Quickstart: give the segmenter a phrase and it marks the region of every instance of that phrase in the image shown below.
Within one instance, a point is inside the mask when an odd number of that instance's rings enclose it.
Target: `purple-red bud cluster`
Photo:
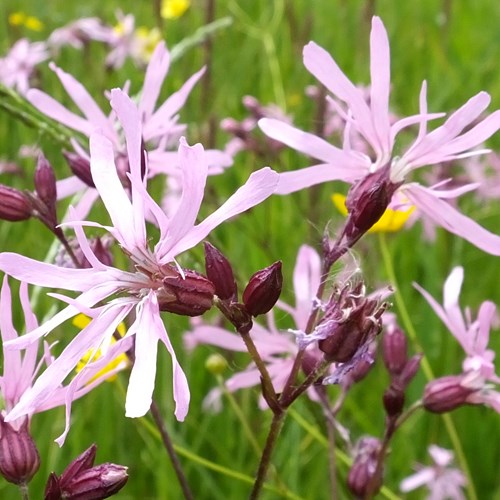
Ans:
[[[323,337],[318,343],[318,347],[331,361],[345,363],[351,360],[359,349],[378,334],[381,328],[381,317],[386,308],[386,304],[380,304],[379,300],[364,296],[364,284],[360,283],[353,287],[349,284],[340,290],[335,290],[326,306],[325,314],[315,330]]]
[[[60,500],[64,499],[79,500],[98,500],[110,497],[118,492],[126,483],[128,479],[127,471],[127,467],[108,463],[93,466],[97,448],[94,444],[72,461],[60,476],[52,472],[48,479],[45,491],[45,500]]]
[[[255,273],[250,279],[242,294],[242,303],[238,302],[237,286],[231,264],[223,254],[211,244],[205,242],[205,258],[206,274],[214,285],[217,298],[217,305],[226,318],[231,322],[240,333],[249,332],[252,327],[252,318],[270,311],[277,301],[281,293],[283,279],[281,268],[281,260]]]

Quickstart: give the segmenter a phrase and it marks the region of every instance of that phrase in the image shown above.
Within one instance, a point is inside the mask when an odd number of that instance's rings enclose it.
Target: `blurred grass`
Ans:
[[[206,140],[208,116],[244,118],[241,97],[249,93],[265,103],[283,100],[299,128],[314,128],[314,107],[303,94],[305,86],[314,82],[300,61],[302,46],[311,39],[324,46],[354,82],[368,83],[368,58],[369,20],[372,12],[382,17],[390,35],[392,60],[392,108],[400,114],[416,112],[421,81],[427,79],[430,111],[452,110],[483,88],[491,94],[493,107],[500,107],[499,36],[500,3],[489,0],[474,2],[424,0],[420,2],[320,1],[216,0],[216,18],[231,15],[235,23],[215,36],[210,64],[213,80],[210,99],[203,100],[200,88],[194,90],[180,118],[189,124],[189,141]],[[124,418],[124,395],[128,374],[122,374],[119,383],[105,384],[73,405],[73,425],[65,446],[60,451],[52,441],[64,429],[62,408],[34,417],[33,430],[44,462],[32,485],[32,492],[41,492],[50,470],[61,472],[68,461],[94,441],[99,445],[98,462],[111,461],[129,465],[130,481],[116,499],[176,499],[182,496],[162,445],[142,422]],[[387,237],[395,271],[420,341],[436,375],[459,373],[462,356],[459,347],[411,284],[416,281],[440,299],[444,279],[455,264],[465,266],[465,281],[460,303],[476,308],[485,298],[500,303],[498,260],[441,231],[434,243],[424,240],[419,223],[402,233]],[[231,258],[240,282],[259,268],[281,258],[284,263],[285,284],[282,298],[292,300],[291,276],[297,251],[302,242],[318,247],[325,223],[333,217],[333,228],[340,220],[330,203],[331,185],[315,190],[315,211],[311,211],[311,193],[274,198],[214,232],[209,238]],[[214,349],[203,346],[190,355],[180,355],[192,392],[191,410],[184,424],[173,418],[170,359],[160,348],[156,392],[175,443],[204,458],[252,477],[257,464],[255,454],[244,438],[237,417],[227,409],[219,414],[206,413],[201,405],[204,396],[217,382],[205,372],[204,361]],[[154,26],[153,2],[89,0],[85,3],[56,1],[2,0],[0,27],[0,53],[4,53],[19,35],[42,40],[54,29],[78,17],[98,16],[113,24],[117,8],[136,15],[137,25]],[[274,458],[279,477],[291,491],[305,499],[327,499],[327,458],[324,448],[289,417]],[[480,499],[500,498],[498,467],[500,456],[498,414],[482,407],[469,407],[453,413]],[[440,417],[419,413],[396,435],[386,469],[387,484],[394,490],[416,462],[428,463],[427,444],[434,442],[445,447],[451,446]],[[132,92],[139,90],[144,75],[129,61],[116,73],[103,70],[104,49],[95,42],[85,54],[66,47],[56,63],[80,79],[103,108],[108,110],[103,91],[131,79]],[[376,366],[366,382],[354,388],[339,418],[355,436],[383,433],[383,418],[380,401],[387,379],[382,366]],[[210,471],[187,459],[182,459],[196,498],[245,498],[250,488],[244,482]],[[61,174],[68,174],[59,150],[50,141],[0,113],[0,157],[14,159],[21,144],[38,143]],[[52,241],[48,232],[33,222],[14,224],[0,223],[0,249],[43,259]],[[210,201],[202,213],[208,213],[236,189],[252,171],[263,166],[262,160],[241,153],[226,174],[209,180]],[[199,0],[178,20],[165,22],[164,34],[171,47],[204,24],[205,2]],[[376,237],[369,234],[356,251],[371,288],[387,282]],[[204,63],[203,48],[192,49],[172,67],[161,95],[167,96]],[[235,394],[259,442],[263,443],[271,415],[256,409],[257,389]],[[481,204],[466,199],[468,212],[489,228],[498,232],[499,203]],[[19,10],[38,17],[46,24],[43,32],[14,31],[7,23],[7,13]],[[38,83],[67,105],[69,100],[54,74],[42,64]],[[178,353],[182,353],[182,334],[188,326],[185,319],[167,315],[164,320]],[[324,434],[321,411],[315,404],[303,399],[294,408]],[[0,175],[0,183],[31,188],[34,160],[23,160],[24,177]],[[275,168],[282,170],[307,166],[308,160],[286,151]],[[247,366],[247,356],[229,354],[230,374]],[[420,374],[410,387],[408,400],[418,399],[426,379]],[[192,267],[202,269],[202,251],[199,247],[183,260]],[[0,482],[0,498],[15,498],[15,488]],[[52,303],[44,296],[36,309],[40,318],[48,311]],[[218,131],[216,143],[221,148],[228,138]],[[500,344],[497,331],[492,336],[492,346],[498,351]],[[60,328],[52,338],[76,333]],[[276,493],[266,492],[263,498],[278,498]],[[407,498],[422,498],[421,492]],[[500,146],[498,137],[491,144]]]

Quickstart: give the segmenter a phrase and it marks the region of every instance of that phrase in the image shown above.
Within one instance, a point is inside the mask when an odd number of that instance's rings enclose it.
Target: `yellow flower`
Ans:
[[[135,35],[139,43],[139,55],[142,60],[148,63],[157,45],[162,39],[161,33],[158,28],[154,28],[150,30],[145,27],[140,27],[135,30]]]
[[[368,233],[383,232],[396,232],[401,230],[415,208],[414,206],[411,206],[405,210],[395,210],[391,208],[387,208],[381,218],[369,229]],[[342,215],[347,216],[348,212],[345,204],[346,196],[335,192],[331,197],[334,204],[337,209]]]
[[[11,26],[23,26],[33,31],[40,31],[44,28],[44,24],[37,18],[33,16],[27,16],[24,12],[18,11],[19,12],[14,12],[9,15],[8,21]]]
[[[162,0],[161,15],[164,19],[174,19],[178,18],[183,15],[190,6],[190,0]]]
[[[126,354],[122,353],[114,359],[92,377],[87,383],[87,385],[115,369],[122,364],[128,364],[128,359]],[[94,361],[100,358],[102,355],[100,348],[94,355],[94,350],[91,349],[81,358],[77,365],[76,370],[77,374],[86,366],[89,361]],[[73,324],[77,327],[81,329],[85,328],[90,322],[90,318],[83,314],[78,314],[73,320]],[[121,323],[117,329],[118,333],[122,336],[124,336],[126,332],[125,324]],[[110,382],[116,380],[117,376],[115,374],[108,377],[106,380]],[[111,344],[117,343],[113,337]]]

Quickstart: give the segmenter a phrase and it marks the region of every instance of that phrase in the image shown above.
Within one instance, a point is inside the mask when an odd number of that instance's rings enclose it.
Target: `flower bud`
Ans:
[[[395,386],[391,385],[384,393],[383,398],[384,407],[388,416],[392,418],[400,415],[404,407],[405,399],[405,395],[402,390]]]
[[[444,413],[455,409],[468,403],[467,398],[479,389],[467,385],[466,380],[466,376],[462,375],[460,376],[448,376],[439,378],[432,381],[427,384],[424,390],[423,401],[423,405],[426,410],[435,413]]]
[[[207,278],[214,284],[216,295],[222,300],[236,300],[237,294],[237,287],[231,265],[224,255],[215,247],[206,241],[204,244],[205,256],[205,266]]]
[[[29,219],[32,215],[32,207],[26,195],[22,192],[14,188],[2,185],[0,185],[0,219],[11,221],[20,221]]]
[[[163,288],[157,293],[160,311],[166,311],[181,315],[190,316],[199,316],[208,310],[212,307],[215,290],[213,283],[205,277],[195,271],[184,269],[184,279],[173,266],[162,266],[168,275],[163,278]]]
[[[383,356],[385,365],[390,375],[399,375],[404,368],[407,362],[407,341],[406,337],[401,329],[396,327],[385,332],[382,340]]]
[[[34,178],[35,190],[39,198],[46,206],[50,212],[55,212],[55,208],[57,199],[57,195],[56,180],[53,169],[46,158],[40,152]]]
[[[392,183],[389,177],[390,167],[390,163],[374,172],[367,175],[357,183],[353,185],[348,194],[346,200],[346,204],[349,214],[345,229],[345,234],[348,240],[347,244],[350,246],[354,243],[381,218],[388,206],[395,191],[401,184],[396,184]]]
[[[399,383],[404,387],[406,387],[416,375],[420,366],[420,363],[423,356],[422,354],[417,354],[408,360],[399,376]]]
[[[377,334],[381,326],[379,322],[373,320],[373,307],[376,303],[366,302],[351,312],[345,320],[341,321],[336,321],[325,316],[324,321],[320,322],[318,328],[327,330],[326,337],[318,342],[319,349],[327,355],[330,360],[335,362],[344,363],[350,360],[361,346],[371,337]]]
[[[85,451],[74,460],[70,464],[59,478],[55,473],[51,473],[48,479],[45,490],[45,500],[60,500],[64,499],[75,500],[97,500],[107,498],[118,492],[126,483],[128,479],[127,471],[127,467],[122,466],[109,463],[93,466],[96,453],[96,445],[94,444]]]
[[[110,497],[118,492],[126,483],[128,479],[127,467],[109,463],[105,463],[83,471],[69,482],[62,490],[63,494],[62,498],[66,498],[70,500],[98,500]]]
[[[95,188],[95,185],[92,176],[90,168],[90,162],[85,158],[76,153],[64,151],[63,154],[70,168],[75,175],[77,177],[88,186]]]
[[[95,460],[97,449],[96,443],[91,445],[91,446],[71,462],[63,472],[58,480],[61,488],[63,488],[67,485],[77,476],[83,471],[90,469],[93,465]]]
[[[216,353],[209,356],[205,363],[205,367],[208,371],[214,375],[221,375],[227,369],[228,365],[227,360],[220,354]]]
[[[26,419],[19,430],[16,430],[0,416],[0,472],[7,481],[18,485],[23,484],[27,484],[38,470],[40,465],[40,458],[35,444],[28,431],[28,420]]]
[[[372,496],[377,493],[382,485],[382,475],[374,479],[377,467],[378,456],[381,446],[380,441],[375,438],[367,437],[361,439],[357,445],[357,452],[348,475],[347,485],[351,492],[358,497],[364,498],[369,492]]]
[[[278,261],[273,264],[255,273],[250,279],[243,293],[242,299],[246,309],[252,316],[256,316],[266,313],[272,309],[281,294],[283,278],[281,269],[282,265],[281,261]]]
[[[46,484],[44,496],[44,500],[62,500],[62,492],[59,484],[59,480],[57,476],[54,472],[51,472],[48,479]]]

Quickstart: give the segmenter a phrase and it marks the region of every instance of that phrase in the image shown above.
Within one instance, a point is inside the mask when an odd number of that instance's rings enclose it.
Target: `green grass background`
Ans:
[[[234,23],[214,37],[210,67],[212,78],[209,99],[204,99],[199,84],[182,112],[182,120],[189,124],[189,142],[207,141],[207,120],[246,116],[240,98],[249,93],[264,103],[276,102],[285,107],[300,128],[314,129],[314,106],[304,95],[305,86],[315,82],[302,65],[301,49],[311,39],[325,47],[354,82],[368,83],[370,15],[381,15],[391,39],[392,109],[401,114],[416,112],[421,81],[427,79],[430,111],[453,110],[481,89],[492,94],[492,109],[500,106],[500,3],[488,0],[474,2],[426,0],[411,2],[327,0],[294,1],[244,0],[215,0],[216,18],[231,15]],[[98,462],[111,461],[129,466],[130,481],[116,499],[180,499],[180,488],[149,416],[135,421],[124,417],[124,396],[129,373],[123,372],[116,383],[106,383],[73,405],[72,429],[62,450],[52,441],[64,428],[64,412],[62,408],[33,417],[32,429],[42,456],[42,466],[30,486],[33,498],[40,498],[49,471],[61,472],[70,459],[94,442],[98,443]],[[178,423],[173,416],[170,361],[164,349],[160,350],[155,394],[175,443],[181,448],[181,459],[197,499],[245,498],[251,488],[244,478],[253,476],[258,460],[227,400],[220,414],[206,413],[200,403],[216,382],[203,365],[214,349],[203,346],[188,356],[182,352],[182,335],[188,325],[184,318],[165,314],[165,322],[189,380],[193,398],[186,422]],[[434,243],[425,240],[419,223],[410,229],[386,238],[400,289],[425,352],[436,375],[459,373],[463,355],[458,345],[412,286],[414,280],[440,299],[444,280],[454,265],[464,265],[466,276],[460,303],[476,309],[484,299],[500,302],[498,260],[441,230]],[[209,239],[226,252],[241,282],[256,270],[282,258],[285,280],[282,299],[292,300],[291,276],[297,251],[302,242],[318,247],[325,223],[332,218],[334,228],[341,222],[328,197],[341,186],[332,185],[286,197],[274,197],[245,215],[216,230]],[[51,0],[2,0],[0,7],[0,53],[4,53],[19,35],[42,40],[55,28],[80,17],[98,16],[113,24],[116,8],[135,15],[138,25],[155,26],[153,3],[142,0],[67,2]],[[328,498],[328,465],[324,437],[326,433],[320,407],[304,398],[293,407],[311,427],[308,431],[293,418],[288,419],[273,459],[281,482],[298,497],[310,500]],[[500,429],[498,415],[484,407],[466,407],[452,413],[479,499],[499,498]],[[396,495],[398,482],[410,473],[415,462],[429,463],[426,447],[431,443],[451,447],[442,417],[419,413],[403,426],[394,439],[386,469],[386,484]],[[112,74],[103,70],[104,48],[95,42],[85,54],[66,47],[56,63],[80,79],[101,105],[106,106],[103,91],[131,79],[133,92],[139,90],[144,74],[130,62]],[[355,438],[367,434],[382,436],[384,419],[380,399],[388,378],[379,363],[365,382],[354,388],[339,417]],[[0,117],[0,156],[14,159],[21,144],[38,143],[60,174],[68,174],[58,146],[2,113]],[[52,243],[50,234],[33,221],[18,224],[0,223],[0,249],[43,259]],[[202,214],[208,214],[238,187],[252,171],[265,165],[262,159],[243,153],[223,176],[209,179],[209,195]],[[356,250],[370,289],[388,282],[377,235],[368,235]],[[171,47],[205,23],[206,2],[197,0],[182,18],[164,23],[164,36]],[[167,96],[204,63],[204,49],[197,46],[173,64],[161,95]],[[257,389],[234,395],[256,437],[263,444],[271,415],[256,409]],[[479,202],[465,196],[461,208],[489,229],[500,232],[499,202]],[[36,16],[46,24],[41,34],[11,29],[6,16],[17,9]],[[53,73],[42,64],[38,84],[67,105],[69,100]],[[32,188],[33,160],[24,160],[25,177],[0,176],[0,183]],[[272,167],[282,170],[307,166],[308,160],[287,150]],[[225,377],[247,366],[247,356],[228,354],[229,369]],[[183,264],[202,270],[202,247],[184,256]],[[420,395],[426,379],[421,373],[409,388],[408,400],[413,401]],[[36,307],[39,319],[51,311],[52,302],[43,296]],[[16,488],[0,480],[0,498],[16,498]],[[70,324],[56,330],[51,339],[68,337],[77,333]],[[215,143],[221,148],[228,138],[219,130]],[[498,351],[500,344],[496,330],[490,343]],[[279,498],[285,494],[267,491],[263,498]],[[345,478],[346,466],[339,462],[339,477]],[[500,147],[499,137],[491,139],[491,147]],[[161,191],[161,181],[157,178],[152,188]],[[340,479],[342,498],[349,498]],[[421,491],[406,498],[424,498]],[[331,387],[332,399],[338,389]],[[286,318],[277,318],[287,327]],[[182,456],[184,450],[193,456]]]

